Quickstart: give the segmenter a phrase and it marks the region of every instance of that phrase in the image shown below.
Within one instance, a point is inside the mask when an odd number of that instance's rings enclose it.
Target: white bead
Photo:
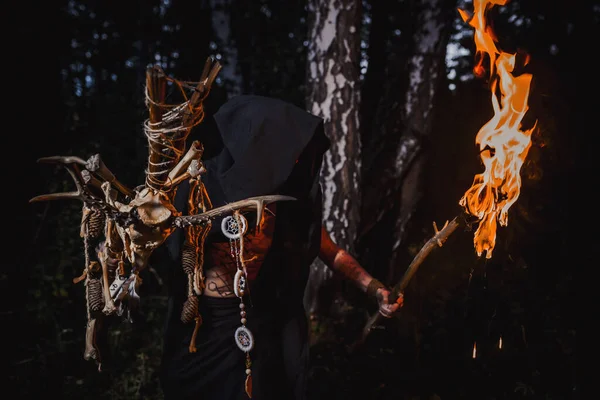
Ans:
[[[246,369],[246,375],[250,375],[251,373],[251,369]]]

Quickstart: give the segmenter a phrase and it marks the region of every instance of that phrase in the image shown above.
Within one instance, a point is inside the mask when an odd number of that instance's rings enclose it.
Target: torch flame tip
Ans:
[[[497,37],[486,21],[486,12],[496,5],[505,5],[508,0],[474,0],[474,12],[472,16],[459,8],[460,16],[475,29],[476,65],[473,69],[476,76],[480,77],[489,72],[491,98],[494,114],[490,120],[482,126],[476,136],[476,142],[482,150],[479,155],[485,169],[483,173],[478,174],[459,202],[466,213],[476,217],[479,221],[474,237],[475,251],[479,257],[485,252],[487,259],[491,258],[492,252],[495,246],[497,225],[506,226],[508,209],[515,203],[519,196],[521,183],[520,171],[531,146],[531,129],[522,131],[521,126],[523,118],[528,109],[528,99],[532,75],[525,73],[519,75],[514,73],[516,63],[529,63],[529,55],[517,57],[513,54],[504,52],[496,46]],[[489,62],[489,68],[484,67],[484,62]]]
[[[463,21],[463,22],[468,23],[471,19],[474,16],[461,8],[457,8],[457,10],[459,14]]]

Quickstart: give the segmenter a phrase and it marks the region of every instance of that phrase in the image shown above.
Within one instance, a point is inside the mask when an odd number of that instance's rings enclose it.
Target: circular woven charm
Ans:
[[[243,215],[239,214],[239,224],[234,216],[228,216],[224,218],[221,223],[221,229],[223,233],[227,238],[232,239],[237,239],[243,236],[246,231],[247,227],[247,220]]]
[[[254,339],[252,334],[249,329],[244,326],[241,326],[236,329],[234,337],[237,345],[241,350],[245,352],[249,352],[253,347],[254,343]]]
[[[234,292],[237,297],[243,297],[246,289],[246,282],[247,284],[246,276],[243,270],[238,270],[235,275],[234,278]]]

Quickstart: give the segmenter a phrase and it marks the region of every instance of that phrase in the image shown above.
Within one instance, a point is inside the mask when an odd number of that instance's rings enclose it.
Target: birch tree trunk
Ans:
[[[229,97],[232,97],[241,94],[242,90],[242,76],[238,70],[238,54],[236,45],[232,39],[231,28],[231,9],[232,0],[210,0],[213,30],[217,40],[217,50],[221,57],[220,61],[222,65],[222,68],[217,79],[222,79]]]
[[[433,107],[438,86],[444,81],[446,48],[450,35],[452,18],[447,14],[455,11],[456,0],[415,0],[408,2],[410,16],[414,30],[404,32],[405,38],[399,45],[409,51],[397,53],[389,62],[387,74],[388,86],[381,99],[369,140],[365,149],[363,193],[360,235],[360,246],[370,264],[376,265],[380,270],[372,271],[376,276],[390,284],[402,271],[396,266],[398,253],[405,235],[406,227],[412,216],[422,195],[423,173],[427,154],[425,145],[431,132]]]
[[[324,119],[326,134],[331,141],[331,148],[325,155],[321,173],[321,184],[323,192],[323,223],[336,244],[353,254],[360,211],[359,190],[360,170],[359,99],[359,73],[358,64],[359,56],[360,0],[311,0],[309,4],[309,23],[307,67],[307,110]],[[339,287],[332,278],[332,272],[318,259],[312,266],[305,298],[306,309],[312,313],[328,312],[332,305],[331,293],[339,295]]]

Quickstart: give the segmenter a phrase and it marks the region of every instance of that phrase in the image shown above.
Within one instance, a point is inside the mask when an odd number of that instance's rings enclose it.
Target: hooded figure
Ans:
[[[245,297],[247,326],[253,334],[254,346],[249,353],[252,360],[252,398],[256,400],[306,399],[305,385],[308,356],[308,329],[303,299],[311,263],[318,256],[321,237],[321,193],[319,175],[323,155],[329,146],[321,119],[293,105],[276,99],[243,94],[226,102],[213,117],[223,145],[217,155],[205,161],[206,172],[202,179],[214,207],[255,196],[277,194],[292,196],[297,200],[274,203],[273,211],[265,212],[266,228],[259,233],[250,231],[255,224],[252,213],[247,214],[249,242],[245,245],[252,255],[252,246],[256,246],[259,260],[248,271],[249,294]],[[181,310],[187,296],[186,288],[187,278],[182,269],[181,251],[184,239],[184,231],[178,230],[168,238],[162,258],[153,260],[169,270],[169,298],[161,372],[161,383],[166,399],[239,400],[248,398],[244,386],[246,375],[245,355],[235,343],[234,332],[240,325],[240,299],[229,296],[199,296],[200,311],[203,321],[195,338],[196,353],[188,351],[195,325],[181,322]],[[221,221],[216,219],[206,239],[204,269],[207,275],[228,255],[229,241],[220,230]],[[177,189],[174,206],[185,214],[190,183],[184,181]],[[221,294],[217,285],[205,288]]]

